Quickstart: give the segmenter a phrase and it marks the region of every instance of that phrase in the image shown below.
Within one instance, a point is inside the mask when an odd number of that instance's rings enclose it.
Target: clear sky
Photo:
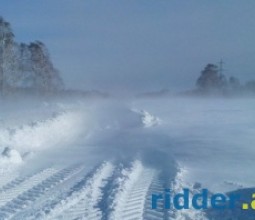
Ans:
[[[40,40],[46,44],[51,54],[54,64],[61,72],[68,88],[97,89],[109,91],[115,90],[130,91],[145,91],[166,88],[174,91],[192,87],[201,71],[208,62],[217,63],[222,57],[225,62],[226,76],[235,75],[243,81],[255,78],[255,0],[237,0],[71,0],[1,0],[0,13],[11,24],[16,37],[16,41],[28,43],[35,40]]]

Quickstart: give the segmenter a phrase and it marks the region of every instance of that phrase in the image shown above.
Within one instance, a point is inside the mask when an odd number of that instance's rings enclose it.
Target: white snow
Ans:
[[[18,164],[22,162],[22,158],[17,150],[13,149],[11,149],[8,147],[6,147],[2,153],[1,156],[0,161],[1,159],[1,163],[6,163],[11,162],[9,163],[14,163]]]
[[[21,216],[32,216],[37,213],[42,219],[48,219],[52,216],[64,217],[74,214],[85,219],[87,214],[93,219],[110,219],[129,218],[123,214],[131,213],[129,209],[133,207],[137,198],[140,202],[138,211],[140,218],[148,207],[147,199],[151,181],[162,190],[164,180],[178,192],[183,186],[192,188],[197,182],[202,187],[214,192],[225,192],[242,188],[255,187],[255,181],[253,169],[255,152],[255,99],[180,99],[167,99],[107,100],[57,100],[45,102],[37,101],[1,102],[0,117],[0,173],[2,177],[0,181],[0,191],[2,196],[6,195],[7,199],[2,201],[0,205],[0,219],[7,219],[7,210],[15,214],[13,219],[17,219]],[[50,172],[46,175],[42,175],[40,170],[46,169],[60,170],[78,163],[87,168],[75,173],[75,178],[65,178],[61,173],[55,176]],[[202,218],[204,214],[193,210],[177,212],[175,219]],[[79,191],[72,191],[72,186],[76,185],[78,179],[86,179]],[[104,164],[93,172],[89,178],[85,178],[89,171],[94,169],[99,164]],[[132,194],[132,190],[137,190],[141,193],[137,197]],[[22,192],[25,202],[23,206],[19,196]],[[184,168],[185,172],[178,172],[178,167]],[[155,177],[154,173],[161,173],[161,177]],[[84,201],[89,203],[83,211]],[[148,179],[148,183],[141,181],[144,177]],[[33,202],[29,202],[29,196],[33,197]],[[165,212],[157,216],[165,216]],[[44,214],[40,215],[42,209]],[[149,175],[150,171],[154,174]]]
[[[141,111],[134,109],[133,111],[140,115],[141,119],[142,122],[145,128],[148,128],[156,126],[161,124],[161,120],[157,117],[144,110],[139,110]]]

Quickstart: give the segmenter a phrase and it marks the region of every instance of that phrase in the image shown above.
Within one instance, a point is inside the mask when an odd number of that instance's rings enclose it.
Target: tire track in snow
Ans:
[[[90,177],[87,177],[79,183],[77,185],[70,194],[70,195],[63,200],[58,205],[54,207],[51,211],[44,219],[64,219],[68,220],[75,219],[101,219],[102,215],[101,210],[97,207],[98,203],[101,199],[103,194],[102,189],[106,184],[107,179],[111,177],[113,173],[114,168],[113,164],[109,162],[105,162],[98,168],[92,173]]]
[[[65,180],[61,181],[55,186],[52,187],[39,197],[38,200],[31,204],[25,209],[19,212],[14,216],[13,215],[12,220],[18,220],[22,219],[31,220],[38,219],[42,219],[58,204],[65,199],[68,194],[74,185],[81,181],[84,177],[84,172],[85,174],[88,172],[88,168],[84,166],[80,166],[73,172],[72,173],[71,178],[66,178]]]
[[[20,187],[13,189],[14,193],[10,193],[12,200],[8,202],[0,208],[0,219],[2,220],[9,219],[15,216],[19,212],[29,207],[30,204],[34,202],[49,190],[54,187],[55,187],[60,183],[71,177],[80,168],[76,166],[71,166],[73,167],[66,168],[59,171],[53,170],[45,175],[45,171],[41,172],[44,174],[38,174],[38,177],[30,178],[27,182],[24,187],[20,188]]]
[[[28,178],[30,177],[17,177],[12,180],[8,182],[8,181],[1,187],[0,192],[1,193],[5,191],[15,187],[22,183],[23,182]]]
[[[192,186],[184,182],[185,169],[179,169],[174,179],[162,180],[160,170],[144,166],[141,161],[136,160],[128,165],[124,165],[114,166],[111,162],[106,162],[95,168],[88,174],[86,170],[80,166],[75,166],[58,171],[49,169],[43,171],[27,179],[19,179],[6,185],[5,190],[0,193],[9,195],[5,203],[0,209],[0,220],[14,219],[18,220],[22,219],[27,220],[42,219],[67,220],[90,219],[95,220],[99,219],[112,220],[116,220],[120,219],[127,220],[133,220],[148,219],[153,220],[162,219],[191,220],[189,219],[206,220],[204,213],[196,210],[164,210],[163,201],[159,201],[157,210],[151,210],[151,195],[154,193],[162,193],[168,184],[174,193],[181,192],[183,188],[190,188],[192,193],[197,192]],[[105,203],[103,208],[100,203]]]
[[[145,168],[134,185],[130,194],[129,194],[121,215],[121,218],[126,220],[137,219],[144,219],[144,212],[147,207],[146,208],[147,200],[147,196],[149,188],[153,179],[157,172],[155,170],[151,169]]]
[[[0,192],[0,207],[4,206],[4,205],[17,197],[24,192],[33,187],[42,181],[46,179],[52,175],[57,172],[57,170],[52,168],[49,168],[37,173],[34,175],[30,177],[22,178],[23,177],[15,179],[17,180],[12,181],[8,184],[3,187],[2,188]]]
[[[9,182],[10,183],[18,179],[18,174],[16,172],[12,173],[14,172],[10,173],[9,171],[6,172],[0,171],[0,177],[1,175],[0,184],[0,188],[1,186],[0,192],[3,191],[3,187],[7,186]]]
[[[120,172],[120,176],[115,179],[112,184],[112,190],[109,196],[110,200],[108,202],[108,212],[104,219],[108,219],[112,220],[121,219],[127,220],[134,219],[143,219],[144,208],[146,201],[146,196],[152,180],[156,174],[156,170],[149,168],[145,168],[140,161],[137,160],[132,163],[131,168],[123,168]]]
[[[37,171],[31,174],[25,176],[21,176],[17,174],[11,178],[2,185],[0,189],[0,193],[6,192],[6,191],[11,189],[17,187],[30,178],[34,177],[34,176],[39,174],[47,170],[51,170],[49,169],[55,170],[56,173],[57,171],[57,169],[51,168],[47,168],[45,169],[37,170]]]
[[[148,192],[146,196],[145,210],[144,212],[143,219],[157,220],[162,219],[166,219],[166,217],[167,215],[163,205],[164,205],[162,201],[160,199],[158,202],[158,209],[156,210],[152,209],[151,206],[151,198],[153,193],[160,193],[164,191],[163,183],[159,178],[159,173],[153,180],[149,188]]]

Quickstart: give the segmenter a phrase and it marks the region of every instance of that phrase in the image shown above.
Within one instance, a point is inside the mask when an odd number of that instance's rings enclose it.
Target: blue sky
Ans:
[[[145,91],[166,88],[174,91],[192,87],[201,70],[208,62],[217,63],[222,57],[225,62],[226,76],[235,75],[243,81],[255,78],[255,0],[242,1],[238,0],[181,0],[99,0],[39,0],[35,1],[29,0],[1,0],[0,15],[10,22],[18,42],[28,42],[36,40],[41,40],[47,45],[55,65],[61,72],[67,86],[71,88],[96,89],[111,91]]]

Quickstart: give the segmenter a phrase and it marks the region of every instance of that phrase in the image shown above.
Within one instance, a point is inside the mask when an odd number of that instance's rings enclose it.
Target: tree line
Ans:
[[[228,78],[223,74],[219,66],[214,64],[207,64],[203,70],[202,70],[200,75],[196,82],[196,85],[197,89],[193,92],[196,94],[202,94],[200,95],[207,94],[232,95],[245,95],[249,94],[254,95],[255,93],[255,80],[253,80],[249,81],[244,84],[241,83],[239,79],[233,76],[232,76]]]
[[[62,90],[64,87],[63,81],[60,76],[59,72],[54,66],[50,58],[49,52],[46,47],[42,42],[38,41],[33,42],[29,44],[15,42],[13,32],[10,24],[1,17],[0,18],[0,91],[1,95],[12,93],[19,91],[43,93],[53,93]]]

